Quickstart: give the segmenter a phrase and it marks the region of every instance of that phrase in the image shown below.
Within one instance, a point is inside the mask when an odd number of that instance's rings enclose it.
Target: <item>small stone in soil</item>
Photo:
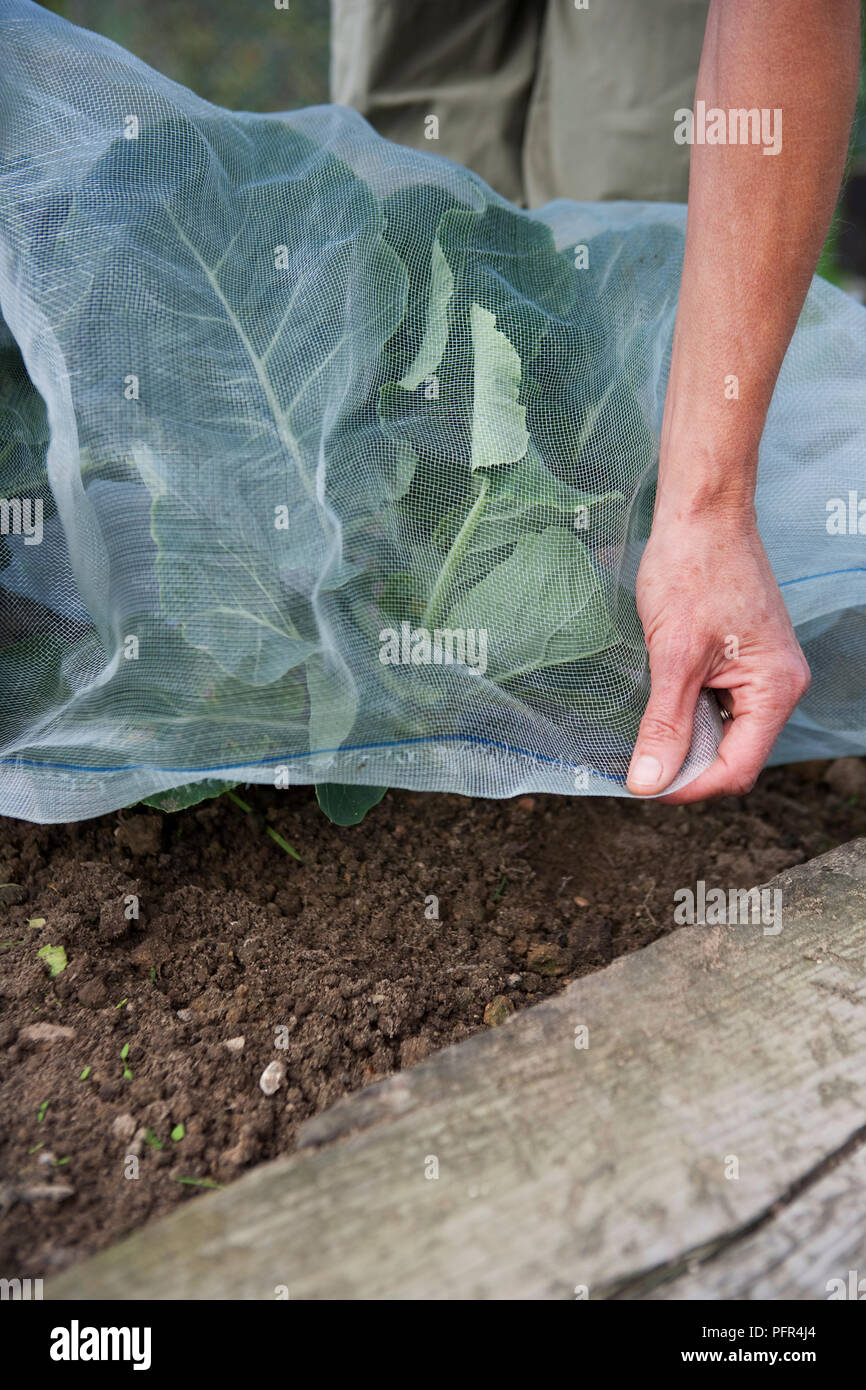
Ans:
[[[137,1129],[135,1118],[129,1113],[123,1113],[115,1118],[112,1124],[112,1135],[117,1139],[125,1143],[131,1141]]]
[[[75,1037],[75,1030],[71,1027],[53,1024],[46,1022],[40,1022],[22,1027],[19,1033],[19,1039],[27,1042],[50,1045],[70,1040]]]
[[[147,1135],[147,1129],[143,1125],[136,1130],[130,1143],[127,1151],[130,1156],[138,1157],[142,1154]]]
[[[59,1203],[75,1195],[71,1187],[51,1183],[53,1184],[34,1184],[21,1187],[17,1189],[17,1197],[21,1200],[27,1202],[33,1202],[41,1200],[48,1200]]]
[[[514,1010],[514,1006],[507,996],[498,995],[484,1007],[483,1023],[490,1027],[497,1027],[504,1023]]]
[[[567,961],[563,949],[554,943],[537,943],[529,947],[527,954],[527,966],[530,971],[539,975],[550,977],[564,974],[567,968]]]
[[[853,756],[835,759],[826,770],[823,780],[839,795],[845,797],[858,797],[866,794],[866,760]]]
[[[262,1073],[259,1082],[260,1088],[266,1096],[271,1096],[278,1090],[284,1078],[284,1067],[281,1061],[275,1060],[268,1064]]]

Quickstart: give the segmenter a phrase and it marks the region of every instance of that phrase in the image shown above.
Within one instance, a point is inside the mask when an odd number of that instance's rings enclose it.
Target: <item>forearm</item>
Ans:
[[[859,68],[859,0],[712,0],[695,95],[708,110],[768,109],[778,138],[781,111],[781,150],[765,155],[761,143],[692,144],[687,240],[663,427],[657,510],[681,520],[696,512],[751,512],[759,442],[776,379],[828,229],[844,167]]]

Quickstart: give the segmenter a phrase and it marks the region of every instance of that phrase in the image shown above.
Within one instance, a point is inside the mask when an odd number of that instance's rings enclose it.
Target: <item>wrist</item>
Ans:
[[[690,472],[666,471],[660,467],[654,512],[653,525],[692,526],[706,524],[741,530],[753,529],[756,524],[753,483],[750,476],[733,475],[723,470],[709,474],[694,470]]]
[[[667,391],[659,457],[657,507],[693,520],[706,516],[729,516],[732,521],[753,522],[759,445],[766,419],[767,403],[760,392],[744,389],[744,382],[738,382],[737,394],[730,399],[723,390],[718,371],[714,368],[710,379],[696,349],[691,359],[681,351],[675,353]]]
[[[753,525],[755,518],[754,498],[757,480],[757,441],[744,441],[731,430],[716,430],[694,424],[682,438],[680,432],[667,428],[663,433],[660,453],[656,499],[656,513],[683,521],[696,522],[706,518],[718,521],[725,517],[734,524]]]

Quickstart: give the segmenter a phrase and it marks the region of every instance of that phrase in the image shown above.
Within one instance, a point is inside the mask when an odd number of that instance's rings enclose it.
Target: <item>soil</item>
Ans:
[[[228,1184],[249,1166],[292,1150],[298,1124],[339,1098],[562,988],[566,983],[673,930],[673,891],[701,879],[724,888],[758,885],[783,869],[866,831],[865,776],[823,780],[826,764],[766,771],[749,797],[680,808],[623,801],[539,796],[504,802],[393,792],[355,829],[334,828],[319,812],[311,791],[238,790],[249,811],[227,797],[171,816],[140,808],[73,825],[46,826],[0,821],[0,1144],[0,1272],[34,1277],[57,1271],[213,1185]],[[270,825],[302,855],[298,864],[266,833]],[[277,1089],[265,1095],[260,1081],[266,1068]]]

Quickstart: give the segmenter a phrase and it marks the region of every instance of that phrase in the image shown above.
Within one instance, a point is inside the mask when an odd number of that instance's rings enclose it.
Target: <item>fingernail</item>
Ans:
[[[663,770],[661,762],[653,756],[644,754],[638,757],[630,770],[628,780],[632,785],[651,789],[656,787],[661,781]]]

